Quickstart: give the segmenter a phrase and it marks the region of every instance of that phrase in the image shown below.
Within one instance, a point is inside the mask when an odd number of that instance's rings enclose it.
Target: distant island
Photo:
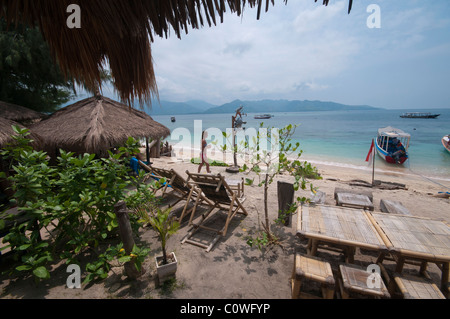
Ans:
[[[199,100],[194,100],[183,102],[173,102],[161,100],[160,102],[153,102],[151,108],[147,107],[146,112],[151,115],[172,115],[195,114],[224,114],[234,113],[239,106],[243,105],[245,113],[263,113],[286,112],[330,111],[343,110],[376,110],[381,108],[364,105],[348,105],[332,102],[302,100],[273,100],[243,101],[238,99],[231,102],[218,106]]]

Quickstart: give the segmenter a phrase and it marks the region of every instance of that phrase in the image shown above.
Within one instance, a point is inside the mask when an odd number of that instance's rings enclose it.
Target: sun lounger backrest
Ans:
[[[189,180],[192,180],[196,186],[200,188],[207,198],[222,203],[230,203],[231,201],[229,194],[228,196],[228,191],[231,191],[227,185],[224,179],[220,174],[216,175],[202,174],[194,174],[187,171],[188,177],[189,175]]]
[[[189,192],[191,190],[190,189],[185,179],[174,170],[172,168],[171,170],[160,168],[152,167],[152,170],[158,175],[165,178],[172,188],[181,190]]]
[[[190,189],[185,179],[175,171],[172,168],[171,171],[173,179],[171,183],[171,185],[175,188],[182,189],[180,190],[190,191]]]

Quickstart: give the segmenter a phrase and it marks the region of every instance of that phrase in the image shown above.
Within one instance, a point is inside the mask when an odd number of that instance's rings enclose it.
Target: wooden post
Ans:
[[[372,156],[373,160],[373,164],[372,177],[372,185],[374,185],[374,179],[375,163],[375,154],[376,150],[375,149],[375,145],[373,144],[374,146],[372,152],[373,152]],[[374,143],[374,140],[371,142]]]
[[[147,163],[150,163],[150,155],[149,142],[148,137],[145,138],[146,144],[146,157]]]
[[[120,201],[115,204],[114,208],[117,218],[119,226],[119,233],[123,243],[123,246],[127,255],[130,255],[132,251],[135,244],[131,227],[129,219],[128,212],[126,205],[124,201]],[[134,259],[124,264],[125,271],[127,275],[130,279],[136,279],[144,273],[138,271],[136,267]]]
[[[278,198],[278,208],[279,206],[278,217],[279,217],[288,210],[289,206],[293,203],[294,195],[294,189],[293,184],[279,181],[277,182]],[[289,226],[293,217],[290,213],[287,217],[286,215],[284,219],[284,224],[285,226]]]

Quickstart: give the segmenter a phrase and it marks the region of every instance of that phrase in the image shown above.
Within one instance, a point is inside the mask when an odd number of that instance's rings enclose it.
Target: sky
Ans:
[[[268,12],[262,12],[260,20],[256,19],[256,10],[247,6],[241,18],[229,12],[224,17],[224,22],[211,27],[206,25],[200,29],[188,29],[188,34],[183,34],[179,40],[173,31],[168,38],[156,38],[152,45],[152,53],[160,99],[177,102],[200,100],[219,105],[238,99],[247,100],[277,99],[330,101],[352,105],[367,105],[390,109],[450,108],[450,0],[421,1],[417,0],[355,0],[351,13],[347,14],[348,0],[331,0],[329,6],[323,6],[322,1],[304,0],[289,0],[286,6],[282,0],[275,0],[275,5],[270,7]]]

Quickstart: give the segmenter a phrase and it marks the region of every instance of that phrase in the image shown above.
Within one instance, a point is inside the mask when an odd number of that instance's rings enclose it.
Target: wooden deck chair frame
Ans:
[[[211,204],[211,202],[199,192],[197,190],[195,186],[188,183],[185,178],[184,178],[173,169],[168,170],[168,169],[153,167],[155,166],[148,166],[140,161],[139,160],[139,164],[149,173],[153,173],[156,178],[166,178],[166,183],[161,187],[162,191],[162,196],[163,198],[168,195],[174,195],[177,199],[174,203],[170,203],[168,207],[173,207],[181,201],[186,200],[182,213],[178,220],[181,223],[184,217],[188,215],[194,208],[187,210],[189,204],[191,200],[197,202],[201,202],[205,201]],[[167,193],[167,190],[169,186],[172,188],[172,192]]]
[[[196,224],[192,222],[199,202],[198,198],[190,214],[189,225],[194,226],[183,239],[182,243],[186,242],[192,244],[205,248],[208,253],[220,238],[226,235],[230,221],[237,213],[245,215],[249,215],[242,204],[245,200],[245,198],[238,198],[237,194],[227,183],[224,177],[219,174],[216,175],[191,173],[187,170],[188,182],[192,182],[203,194],[211,202],[207,211],[201,215],[201,221]],[[210,215],[216,208],[219,210],[227,210],[228,212],[225,224],[221,229],[215,229],[204,225]],[[201,228],[218,233],[217,234],[214,239],[207,245],[189,239]]]

